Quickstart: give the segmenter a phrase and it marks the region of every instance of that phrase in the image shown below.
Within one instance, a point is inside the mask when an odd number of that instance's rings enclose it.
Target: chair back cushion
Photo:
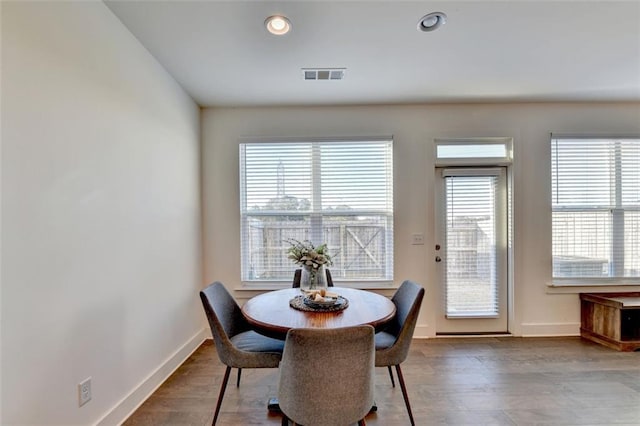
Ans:
[[[278,366],[283,348],[283,342],[260,335],[253,331],[242,314],[241,310],[222,283],[216,282],[199,292],[212,333],[218,356],[226,366],[238,368],[274,368]]]
[[[288,332],[280,368],[279,401],[280,407],[285,415],[298,424],[319,426],[354,423],[363,418],[372,407],[374,395],[374,330],[370,325],[335,329],[293,329]]]
[[[201,298],[208,318],[211,325],[211,320],[219,324],[228,338],[245,331],[250,330],[250,327],[243,316],[240,308],[222,283],[216,281],[201,292]],[[209,313],[213,314],[210,317]]]
[[[393,345],[384,349],[379,349],[376,353],[376,366],[397,365],[403,362],[407,357],[425,291],[421,286],[411,280],[405,280],[393,296],[392,300],[396,307],[396,315],[391,323],[385,332],[396,337],[395,341]]]

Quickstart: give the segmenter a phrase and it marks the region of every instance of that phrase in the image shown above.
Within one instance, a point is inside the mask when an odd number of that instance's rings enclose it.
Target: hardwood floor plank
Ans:
[[[485,338],[442,338],[414,341],[407,360],[402,367],[417,425],[557,425],[612,425],[617,424],[640,425],[640,352],[619,352],[579,338],[534,338],[489,337]],[[154,425],[210,425],[220,384],[225,368],[218,359],[212,341],[207,341],[125,422],[125,426]],[[267,412],[266,405],[269,398],[277,395],[278,373],[276,369],[248,369],[243,371],[240,389],[235,386],[235,369],[226,392],[217,425],[280,425],[281,416]],[[376,400],[379,410],[366,416],[367,424],[373,426],[397,426],[410,424],[399,387],[392,388],[386,368],[378,368],[376,372]]]

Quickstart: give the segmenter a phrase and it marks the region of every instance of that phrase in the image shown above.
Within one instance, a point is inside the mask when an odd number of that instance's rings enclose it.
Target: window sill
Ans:
[[[384,290],[389,289],[394,290],[400,287],[392,281],[334,281],[334,285],[337,287],[342,287],[359,289],[364,290]],[[263,281],[259,282],[243,281],[239,287],[234,290],[238,292],[248,291],[246,292],[257,291],[278,290],[291,287],[291,282],[275,281]]]
[[[589,292],[589,293],[608,292],[629,292],[640,291],[640,283],[616,283],[604,284],[601,282],[594,282],[590,283],[582,282],[553,282],[547,284],[546,294],[575,294]]]

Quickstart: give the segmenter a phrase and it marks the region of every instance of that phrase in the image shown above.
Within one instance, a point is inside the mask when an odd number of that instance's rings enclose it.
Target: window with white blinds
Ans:
[[[333,280],[374,281],[393,280],[393,193],[392,140],[370,138],[366,140],[354,140],[263,142],[240,143],[240,192],[242,264],[242,281],[291,281],[296,266],[287,256],[288,240],[310,241],[316,245],[326,242],[334,264],[329,267]]]
[[[506,279],[503,275],[502,252],[505,246],[506,226],[504,218],[506,194],[505,173],[501,168],[480,168],[476,169],[443,169],[443,177],[445,181],[445,230],[446,234],[445,277],[446,316],[450,318],[461,317],[496,317],[499,313],[499,301],[500,281]]]
[[[552,179],[552,204],[553,278],[555,284],[572,283],[623,284],[627,281],[637,283],[640,276],[640,137],[580,137],[552,135],[551,141]]]

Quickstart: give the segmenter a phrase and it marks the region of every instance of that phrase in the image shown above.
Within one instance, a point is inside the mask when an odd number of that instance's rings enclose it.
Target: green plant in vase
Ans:
[[[301,287],[302,290],[321,288],[327,286],[326,279],[325,265],[332,265],[333,263],[326,244],[322,244],[315,246],[310,240],[301,241],[294,239],[288,239],[287,242],[292,246],[287,250],[288,258],[298,265],[302,266]]]

